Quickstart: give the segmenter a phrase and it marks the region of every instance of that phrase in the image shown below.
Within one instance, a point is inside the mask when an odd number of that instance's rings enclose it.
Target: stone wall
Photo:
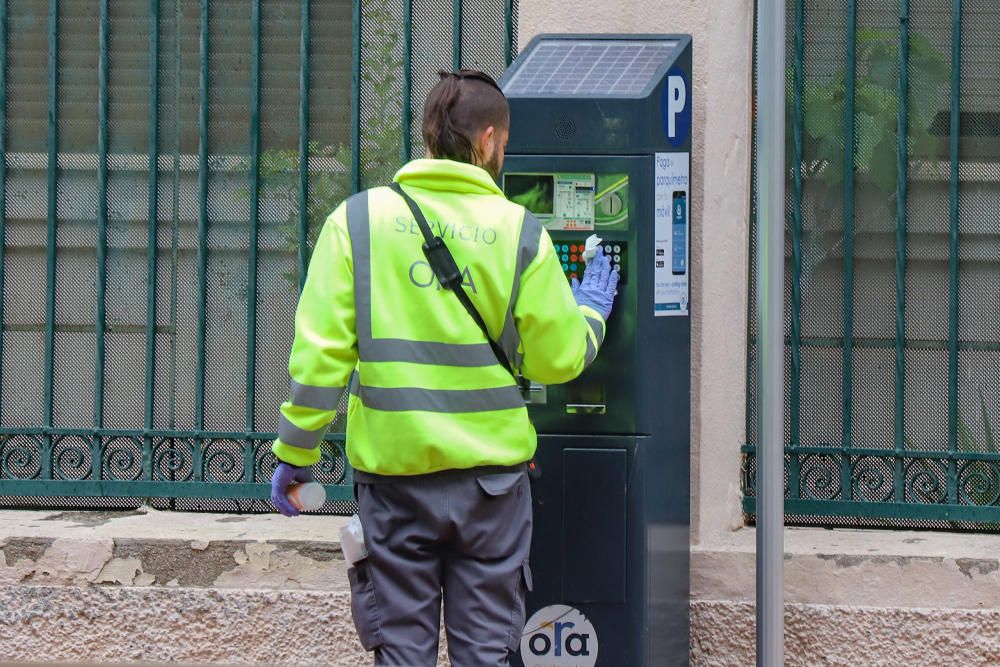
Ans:
[[[522,47],[536,34],[548,32],[651,33],[690,33],[693,37],[693,108],[691,209],[692,417],[692,530],[696,540],[723,533],[743,525],[740,504],[740,444],[745,440],[746,346],[738,333],[746,331],[749,230],[752,42],[753,2],[749,0],[626,0],[618,3],[605,0],[578,0],[571,11],[559,0],[523,0],[519,6],[519,39]]]
[[[351,618],[347,569],[335,537],[344,519],[336,517],[237,516],[146,511],[130,513],[0,511],[0,661],[122,662],[127,661],[244,664],[331,665],[370,665],[371,660],[358,643]]]

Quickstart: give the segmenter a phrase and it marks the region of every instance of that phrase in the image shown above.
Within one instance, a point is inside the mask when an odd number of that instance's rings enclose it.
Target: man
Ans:
[[[272,501],[284,515],[298,514],[284,497],[289,482],[313,479],[308,467],[320,459],[319,443],[350,380],[346,454],[353,468],[367,557],[350,567],[353,617],[361,642],[380,665],[435,665],[442,599],[450,658],[455,667],[505,665],[518,646],[524,622],[524,595],[530,588],[531,497],[526,468],[535,451],[536,437],[517,384],[458,297],[440,286],[422,250],[424,239],[403,197],[385,186],[355,194],[333,212],[318,238],[298,306],[290,361],[291,397],[283,406],[274,453],[281,462],[272,479]],[[495,183],[502,167],[509,122],[507,101],[491,77],[473,70],[445,73],[427,97],[422,126],[428,157],[410,162],[393,179],[418,204],[435,236],[443,238],[461,271],[464,290],[514,369],[541,383],[563,383],[576,377],[592,362],[603,339],[619,276],[600,252],[585,271],[583,284],[568,285],[548,234],[524,208],[508,201]]]

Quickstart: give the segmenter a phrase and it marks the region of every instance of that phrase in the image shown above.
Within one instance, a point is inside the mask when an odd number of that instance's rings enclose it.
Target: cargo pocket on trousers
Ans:
[[[354,624],[363,648],[367,651],[373,650],[383,644],[380,629],[380,620],[374,587],[369,569],[367,560],[363,560],[347,570],[351,589],[351,607]]]
[[[533,582],[530,567],[526,559],[521,564],[516,576],[517,580],[515,592],[515,602],[512,610],[511,625],[508,635],[507,649],[516,653],[519,647],[526,620],[526,614],[525,603],[526,593],[533,590]]]
[[[506,495],[511,492],[527,474],[519,471],[514,473],[500,473],[480,476],[475,479],[482,490],[488,495],[492,497],[498,497]]]

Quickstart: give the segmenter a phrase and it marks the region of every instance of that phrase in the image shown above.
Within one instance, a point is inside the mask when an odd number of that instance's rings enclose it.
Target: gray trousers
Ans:
[[[518,649],[525,619],[525,593],[532,587],[528,560],[532,527],[532,513],[529,481],[523,465],[515,468],[482,468],[469,471],[450,471],[414,477],[380,477],[356,472],[356,493],[369,556],[349,569],[353,618],[363,648],[374,652],[374,664],[431,667],[437,662],[442,599],[449,654],[453,667],[507,666],[510,653]]]

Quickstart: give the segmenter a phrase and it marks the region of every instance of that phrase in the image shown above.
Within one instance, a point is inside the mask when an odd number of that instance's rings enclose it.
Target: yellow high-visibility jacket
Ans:
[[[360,471],[388,475],[409,475],[487,465],[514,465],[532,458],[537,437],[516,383],[497,360],[481,331],[455,295],[439,286],[422,252],[423,237],[404,200],[387,187],[379,187],[351,196],[329,216],[317,241],[297,309],[290,361],[291,392],[283,407],[273,451],[280,460],[303,467],[320,460],[319,446],[343,392],[350,382],[346,450],[350,464]],[[418,159],[404,166],[393,178],[419,204],[434,234],[443,237],[464,276],[464,288],[496,340],[525,377],[548,385],[573,380],[593,361],[604,338],[605,322],[598,312],[576,303],[548,233],[522,206],[509,202],[486,171],[470,164],[438,159]]]

